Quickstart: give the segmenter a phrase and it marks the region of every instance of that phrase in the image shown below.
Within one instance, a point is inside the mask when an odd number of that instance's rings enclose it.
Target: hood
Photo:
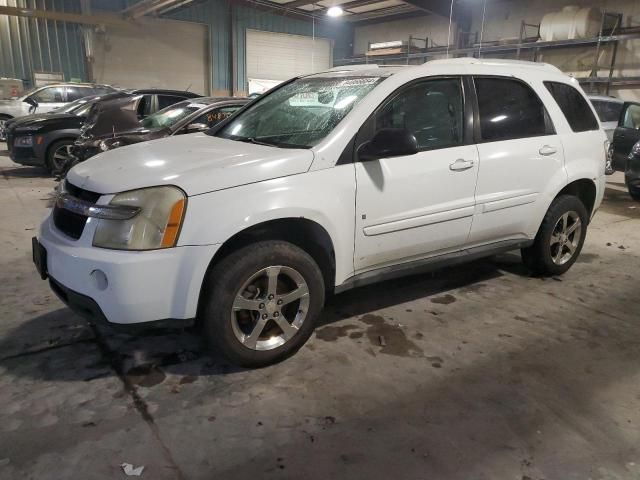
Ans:
[[[0,100],[0,106],[10,106],[18,104],[22,101],[16,98],[14,99],[4,99]]]
[[[36,114],[18,118],[13,122],[11,124],[11,128],[19,129],[22,127],[32,126],[37,125],[46,126],[63,123],[65,123],[81,125],[83,118],[70,113],[61,113],[59,114]]]
[[[68,173],[67,178],[73,185],[94,192],[106,194],[159,185],[175,185],[181,188],[190,196],[222,189],[306,172],[312,164],[314,154],[308,149],[287,149],[246,143],[213,137],[203,133],[169,137],[151,142],[140,143],[105,152],[77,165]]]
[[[159,128],[150,129],[143,127],[139,127],[131,129],[122,131],[116,131],[115,136],[111,133],[104,134],[98,137],[94,137],[94,140],[100,139],[117,138],[117,139],[124,138],[132,138],[136,139],[142,137],[142,138],[151,139],[160,138],[166,136],[170,131],[169,129]]]

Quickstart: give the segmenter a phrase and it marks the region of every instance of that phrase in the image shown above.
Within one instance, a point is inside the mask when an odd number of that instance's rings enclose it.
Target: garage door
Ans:
[[[301,74],[306,74],[325,70],[332,67],[332,43],[329,39],[296,35],[285,34],[253,30],[246,30],[246,52],[247,76],[250,82],[254,79],[259,79],[265,81],[282,81]]]
[[[208,26],[195,23],[156,19],[151,21],[140,19],[137,28],[107,27],[106,32],[94,34],[94,58],[93,71],[95,81],[128,88],[167,88],[192,91],[202,94],[209,94]]]

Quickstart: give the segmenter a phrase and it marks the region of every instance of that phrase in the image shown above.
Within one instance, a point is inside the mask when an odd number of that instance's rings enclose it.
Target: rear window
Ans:
[[[575,132],[581,132],[595,130],[599,130],[599,125],[592,111],[583,95],[578,90],[571,86],[563,83],[555,82],[543,82],[553,97],[565,116],[571,128]]]
[[[546,135],[554,133],[553,127],[548,119],[544,105],[537,95],[528,85],[516,80],[491,77],[493,78],[475,78],[475,84],[477,93],[480,118],[481,137],[483,141],[498,141]]]
[[[618,122],[623,108],[624,104],[620,102],[614,102],[603,100],[590,100],[601,122]]]

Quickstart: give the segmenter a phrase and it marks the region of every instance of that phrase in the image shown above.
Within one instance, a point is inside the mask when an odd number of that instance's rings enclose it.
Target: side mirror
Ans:
[[[36,112],[35,111],[39,105],[37,101],[34,98],[30,97],[26,97],[23,101],[28,104],[30,105],[29,112],[30,113]]]
[[[187,133],[201,132],[202,131],[207,130],[210,128],[207,124],[203,123],[194,123],[187,125],[186,130]]]
[[[362,144],[358,149],[357,154],[359,161],[369,161],[382,158],[413,155],[418,152],[418,148],[417,141],[414,135],[407,130],[402,128],[384,128],[377,131],[371,140]]]

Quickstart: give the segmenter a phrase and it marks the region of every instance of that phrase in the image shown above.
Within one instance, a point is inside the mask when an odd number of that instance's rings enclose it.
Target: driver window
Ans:
[[[627,128],[636,129],[640,129],[640,105],[631,104],[627,108],[624,115],[623,123],[623,127]]]
[[[63,103],[63,87],[46,87],[30,96],[39,103]]]
[[[419,150],[428,150],[455,146],[463,144],[463,126],[464,112],[463,97],[460,79],[437,79],[420,82],[405,89],[389,102],[376,114],[374,131],[384,128],[404,128],[416,136]]]

